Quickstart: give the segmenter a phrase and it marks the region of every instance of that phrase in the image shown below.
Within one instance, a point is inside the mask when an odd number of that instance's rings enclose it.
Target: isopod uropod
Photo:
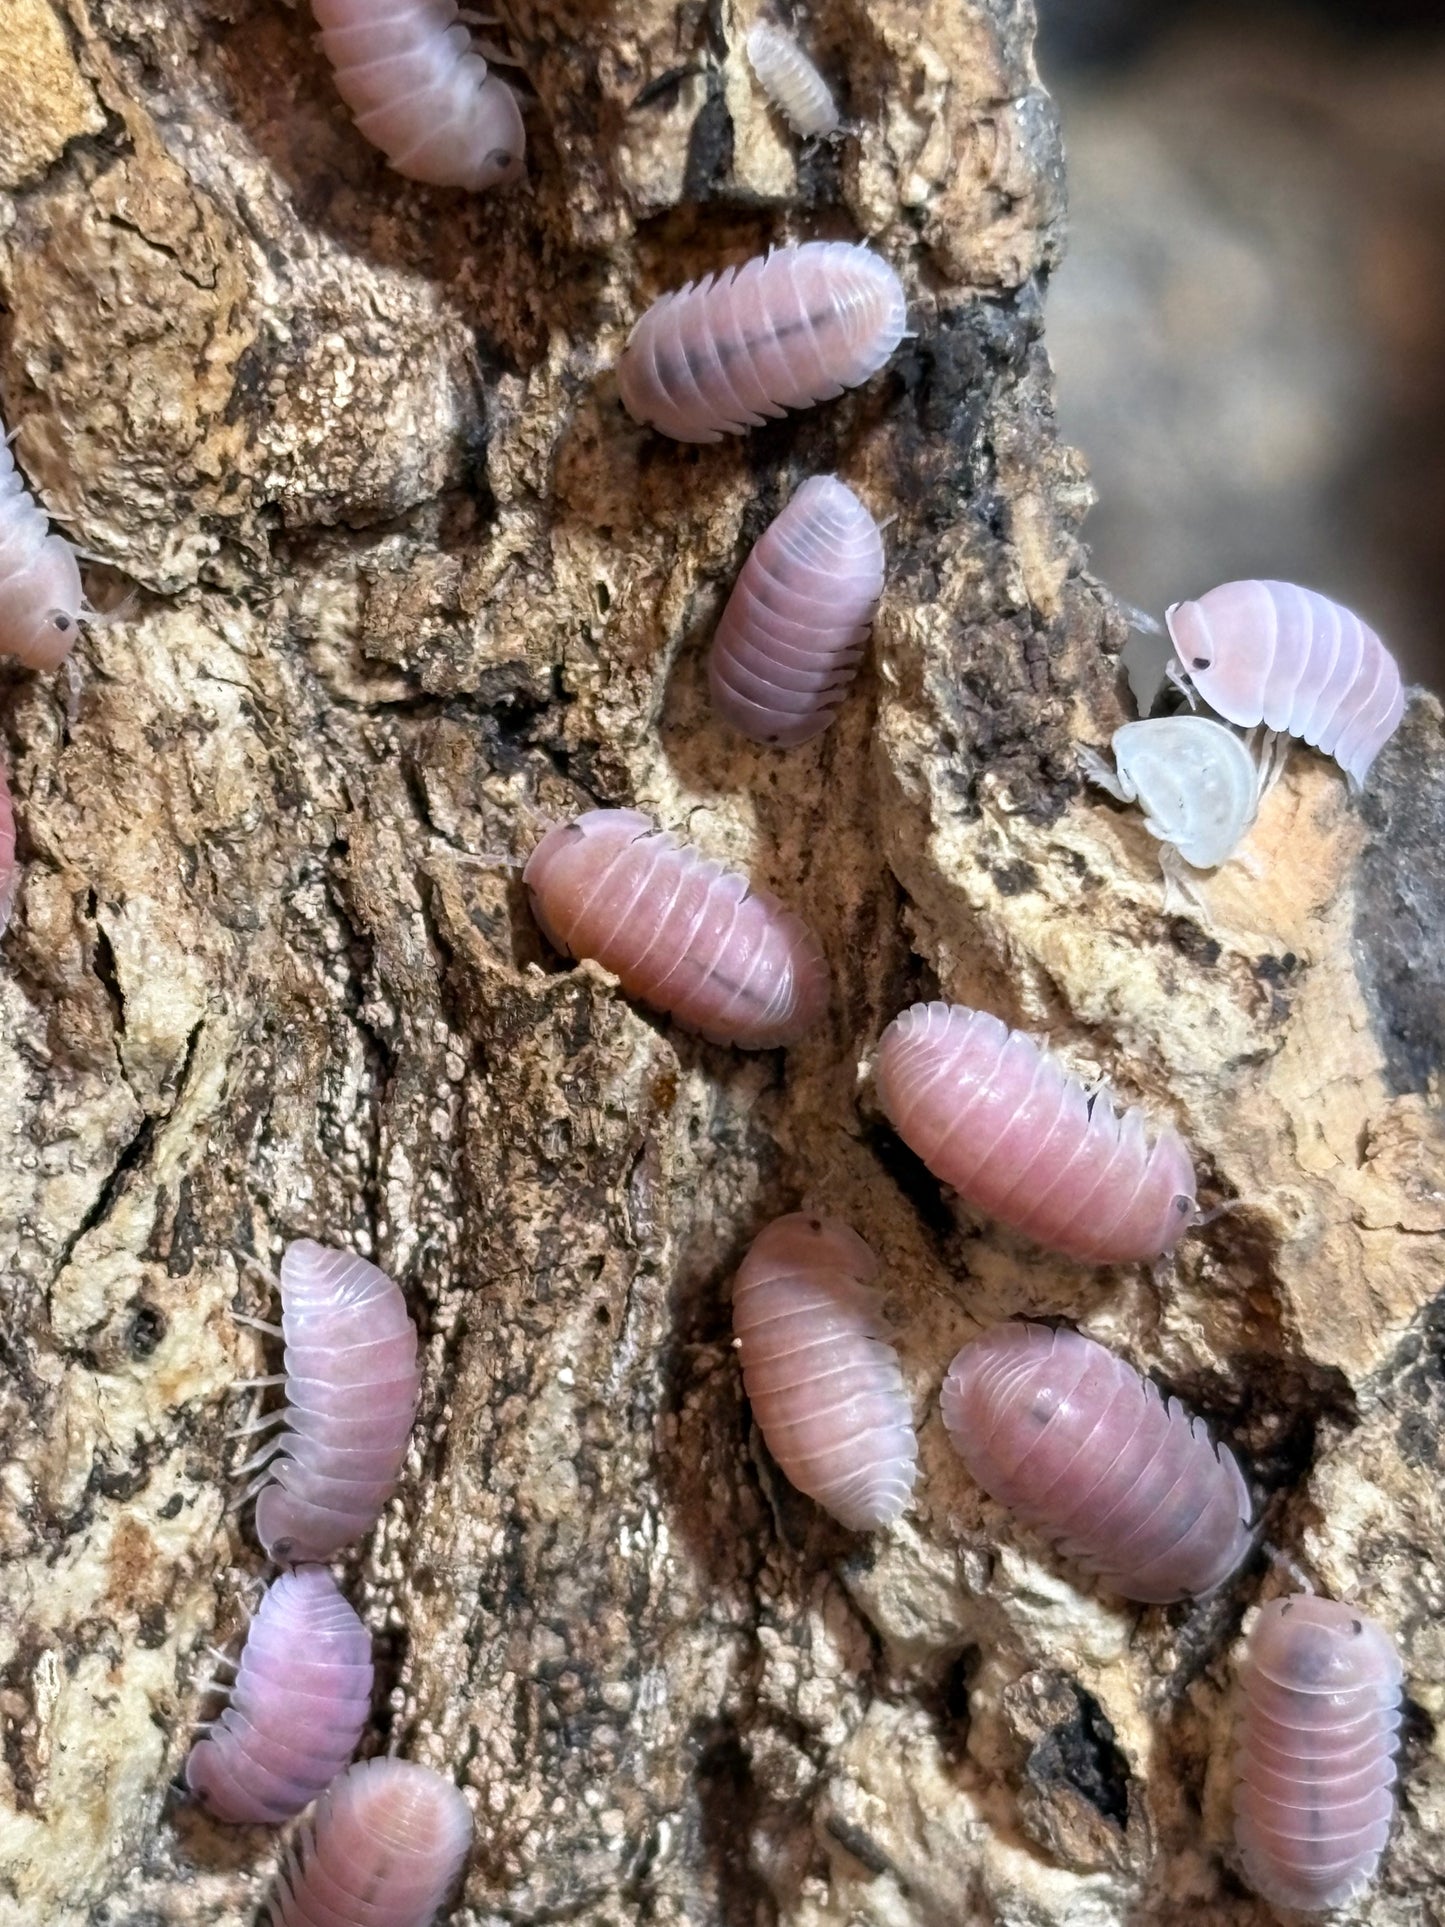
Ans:
[[[965,1345],[953,1360],[943,1387],[941,1412],[950,1438],[977,1484],[1063,1553],[1095,1574],[1102,1586],[1133,1600],[1162,1603],[1214,1591],[1239,1565],[1251,1547],[1249,1490],[1232,1453],[1211,1441],[1205,1426],[1109,1350],[1076,1332],[1021,1322],[1002,1325]]]
[[[798,1213],[778,1219],[756,1237],[736,1275],[732,1314],[747,1395],[767,1446],[790,1481],[845,1525],[861,1531],[892,1523],[908,1502],[917,1470],[916,1440],[898,1358],[881,1330],[878,1293],[871,1286],[879,1268],[869,1246],[841,1220]]]
[[[710,442],[839,394],[871,377],[891,356],[906,330],[906,301],[899,278],[886,260],[862,244],[815,242],[781,248],[662,296],[638,319],[617,366],[621,398],[634,419],[683,442]]]
[[[1225,725],[1200,716],[1180,715],[1130,722],[1115,732],[1111,744],[1116,767],[1113,771],[1095,751],[1081,747],[1080,761],[1090,779],[1122,801],[1138,801],[1143,809],[1145,828],[1165,845],[1161,859],[1168,874],[1170,850],[1195,869],[1212,869],[1231,858],[1254,820],[1265,779],[1244,741]]]
[[[936,1001],[912,1006],[887,1026],[879,1045],[875,1072],[880,1100],[894,1128],[936,1176],[954,1188],[969,1205],[1050,1249],[1092,1264],[1155,1258],[1170,1249],[1196,1218],[1196,1181],[1188,1152],[1178,1133],[1166,1127],[1151,1133],[1141,1108],[1118,1114],[1107,1092],[1090,1095],[1053,1055],[991,1014]]]
[[[36,670],[56,669],[74,647],[86,608],[75,548],[50,528],[48,517],[25,485],[16,465],[9,440],[0,438],[0,654],[7,654]]]
[[[631,809],[597,809],[549,829],[532,853],[523,872],[538,921],[551,942],[569,956],[594,959],[618,977],[624,990],[715,1043],[763,1049],[794,1043],[822,1015],[828,999],[827,967],[808,925],[771,895],[655,826],[648,817]]]
[[[1310,1594],[1272,1600],[1261,1609],[1250,1632],[1239,1683],[1235,1787],[1235,1834],[1245,1878],[1254,1890],[1276,1906],[1304,1911],[1331,1909],[1356,1895],[1375,1876],[1393,1818],[1402,1670],[1393,1642],[1380,1624],[1350,1606]]]
[[[427,1767],[391,1758],[379,1758],[351,1766],[332,1783],[284,1861],[270,1906],[271,1927],[361,1927],[428,1927],[453,1888],[470,1848],[474,1826],[466,1800],[451,1782]]]
[[[241,1470],[264,1466],[249,1491],[257,1492],[256,1529],[263,1548],[281,1564],[297,1564],[328,1559],[369,1531],[396,1486],[414,1416],[420,1383],[416,1333],[400,1289],[382,1270],[357,1256],[303,1239],[288,1245],[280,1269],[285,1375],[261,1382],[285,1385],[286,1404],[250,1429],[285,1428]]]
[[[0,763],[0,936],[8,926],[18,885],[18,877],[15,856],[16,832],[12,798],[4,766]]]
[[[248,1631],[228,1706],[190,1752],[185,1773],[188,1787],[214,1817],[230,1823],[274,1824],[303,1810],[352,1758],[369,1714],[373,1677],[370,1635],[323,1566],[308,1566],[279,1576],[269,1588]]]
[[[883,545],[875,520],[853,491],[834,476],[815,476],[806,481],[762,535],[747,558],[715,634],[709,663],[713,708],[729,724],[750,740],[792,748],[825,730],[833,720],[861,660],[884,577]]]
[[[825,137],[838,130],[839,115],[829,87],[814,64],[791,37],[768,22],[759,21],[749,31],[746,44],[749,61],[763,90],[783,114],[795,132],[806,137]]]
[[[337,89],[353,114],[360,133],[383,152],[394,170],[412,180],[479,191],[521,177],[526,140],[516,96],[475,49],[454,0],[312,0],[322,47],[333,68]]]
[[[1221,584],[1197,600],[1174,604],[1165,618],[1185,676],[1208,705],[1229,722],[1249,728],[1259,723],[1299,738],[1336,759],[1357,788],[1403,716],[1404,698],[1397,665],[1376,634],[1348,609],[1298,585],[1268,580],[1243,580]]]

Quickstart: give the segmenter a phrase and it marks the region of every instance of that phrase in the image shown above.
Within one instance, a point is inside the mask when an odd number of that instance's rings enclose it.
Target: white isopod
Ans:
[[[46,671],[57,668],[75,646],[80,622],[93,614],[85,603],[75,549],[65,538],[50,529],[48,518],[24,482],[14,460],[8,438],[0,424],[0,653],[12,656],[31,668]]]
[[[1115,768],[1093,749],[1080,748],[1080,763],[1089,779],[1121,801],[1140,803],[1146,829],[1162,843],[1161,864],[1167,879],[1183,884],[1179,861],[1197,870],[1212,869],[1232,858],[1254,821],[1260,801],[1279,771],[1273,738],[1258,765],[1245,741],[1224,725],[1207,718],[1183,715],[1135,721],[1116,730],[1111,742]]]
[[[750,29],[746,44],[748,58],[760,85],[797,134],[813,138],[829,136],[837,130],[841,119],[829,87],[814,64],[790,36],[767,22],[759,21]]]

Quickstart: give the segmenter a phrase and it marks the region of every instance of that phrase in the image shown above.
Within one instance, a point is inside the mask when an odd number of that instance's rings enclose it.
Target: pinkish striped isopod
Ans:
[[[598,808],[547,831],[523,870],[537,919],[554,947],[572,956],[594,959],[617,976],[627,994],[671,1015],[679,1024],[716,1043],[760,1050],[793,1043],[823,1014],[828,998],[828,974],[819,945],[806,924],[775,897],[657,827],[640,811]]]
[[[1213,1591],[1240,1565],[1251,1546],[1249,1489],[1231,1452],[1213,1443],[1204,1425],[1113,1353],[1076,1332],[1020,1322],[999,1326],[961,1348],[949,1368],[942,1392],[942,1417],[953,1444],[979,1486],[1062,1553],[1095,1574],[1103,1587],[1133,1600],[1162,1603]]]
[[[395,171],[416,181],[480,191],[521,177],[526,139],[515,94],[486,67],[453,0],[312,0],[322,47],[334,70],[336,86],[365,138],[382,151]]]
[[[787,33],[767,22],[759,21],[749,30],[746,45],[749,61],[763,90],[782,113],[795,132],[810,138],[826,137],[836,131],[841,121],[830,89],[813,62]]]
[[[388,1757],[353,1765],[331,1784],[283,1864],[270,1909],[271,1927],[428,1927],[455,1885],[472,1843],[473,1823],[467,1801],[450,1781],[428,1768]]]
[[[833,719],[859,666],[884,579],[884,547],[874,518],[850,488],[831,475],[807,480],[756,543],[743,567],[716,632],[709,661],[713,708],[723,720],[752,741],[794,747],[825,730]]]
[[[1393,1642],[1381,1625],[1347,1604],[1305,1595],[1271,1601],[1261,1609],[1249,1635],[1239,1684],[1234,1829],[1245,1878],[1254,1890],[1276,1906],[1303,1911],[1330,1909],[1353,1897],[1374,1878],[1393,1818],[1402,1670]]]
[[[1085,1262],[1106,1263],[1155,1258],[1170,1248],[1196,1217],[1194,1172],[1185,1144],[1169,1127],[1152,1134],[1139,1107],[1118,1114],[1107,1091],[1090,1095],[1053,1055],[985,1011],[936,1002],[912,1006],[886,1028],[877,1054],[876,1077],[881,1105],[904,1141],[971,1206],[1050,1249]]]
[[[769,1449],[790,1482],[848,1527],[866,1531],[895,1521],[907,1504],[917,1471],[916,1441],[899,1361],[882,1328],[878,1293],[872,1287],[878,1264],[866,1243],[843,1221],[798,1212],[773,1221],[753,1242],[735,1278],[733,1321],[748,1399]]]
[[[78,637],[79,625],[87,613],[75,548],[51,529],[46,515],[26,486],[15,463],[9,439],[0,439],[0,654],[8,654],[35,670],[53,670],[69,655]]]
[[[906,302],[901,283],[888,262],[862,244],[818,242],[784,247],[662,296],[636,322],[617,368],[622,399],[633,418],[683,442],[709,442],[836,395],[869,379],[891,357],[906,328]]]
[[[8,926],[18,885],[18,870],[15,857],[16,835],[12,796],[4,767],[0,763],[0,936]]]
[[[1251,580],[1227,582],[1194,601],[1174,604],[1165,617],[1185,675],[1206,703],[1227,721],[1247,727],[1257,724],[1298,737],[1337,760],[1357,788],[1403,717],[1404,699],[1397,665],[1376,634],[1351,611],[1317,593],[1282,581]]]
[[[230,1823],[273,1824],[297,1814],[324,1790],[352,1757],[368,1718],[373,1681],[370,1635],[323,1566],[308,1566],[279,1576],[267,1591],[247,1634],[228,1706],[192,1750],[186,1765],[186,1784],[214,1817]]]
[[[285,1429],[241,1469],[265,1466],[249,1490],[257,1492],[256,1529],[263,1548],[281,1564],[298,1564],[327,1559],[362,1536],[372,1527],[397,1483],[415,1411],[420,1381],[416,1334],[400,1289],[383,1271],[354,1254],[300,1239],[287,1247],[280,1270],[285,1375],[261,1383],[284,1383],[286,1404],[248,1430],[279,1424]]]

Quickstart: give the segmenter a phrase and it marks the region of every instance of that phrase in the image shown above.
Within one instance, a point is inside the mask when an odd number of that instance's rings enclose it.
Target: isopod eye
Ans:
[[[63,634],[67,633],[73,625],[71,618],[64,611],[51,611],[50,618],[52,625],[58,633]]]
[[[1174,1208],[1181,1214],[1187,1214],[1193,1207],[1193,1200],[1183,1195],[1177,1195],[1174,1200]]]
[[[1192,662],[1192,667],[1196,670],[1204,670],[1210,668],[1210,659],[1202,657],[1195,657]]]
[[[1363,1623],[1358,1619],[1352,1619],[1351,1624],[1351,1631],[1354,1636],[1359,1636],[1363,1634]]]

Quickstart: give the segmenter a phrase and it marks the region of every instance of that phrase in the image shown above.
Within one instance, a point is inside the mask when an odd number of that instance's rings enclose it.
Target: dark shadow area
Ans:
[[[1436,620],[1445,580],[1445,236],[1445,19],[1427,0],[1309,0],[1254,10],[1216,0],[1163,9],[1132,0],[1041,0],[1040,68],[1061,103],[1072,200],[1068,253],[1048,292],[1048,342],[1058,373],[1062,432],[1086,453],[1100,498],[1085,528],[1097,573],[1125,600],[1158,615],[1168,603],[1238,576],[1300,581],[1357,609],[1397,654],[1408,679],[1445,688],[1445,657]]]

